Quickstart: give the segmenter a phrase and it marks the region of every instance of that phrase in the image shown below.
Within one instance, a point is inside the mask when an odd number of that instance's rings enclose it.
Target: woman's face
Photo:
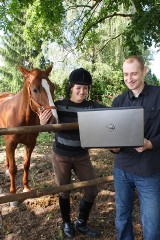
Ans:
[[[88,91],[89,89],[88,85],[81,85],[75,84],[71,89],[71,96],[70,100],[76,103],[80,103],[84,101],[88,95]]]

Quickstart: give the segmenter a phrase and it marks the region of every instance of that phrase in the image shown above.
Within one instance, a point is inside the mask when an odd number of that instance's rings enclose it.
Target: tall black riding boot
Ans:
[[[73,238],[75,235],[74,227],[72,223],[71,224],[70,215],[70,199],[65,199],[60,196],[59,199],[59,204],[62,217],[63,221],[63,232],[65,236],[69,238]]]
[[[101,235],[96,231],[87,226],[87,219],[88,221],[90,211],[93,205],[93,202],[88,202],[82,199],[80,203],[79,212],[78,220],[76,222],[76,230],[81,233],[84,234],[85,234],[91,237],[98,237]]]

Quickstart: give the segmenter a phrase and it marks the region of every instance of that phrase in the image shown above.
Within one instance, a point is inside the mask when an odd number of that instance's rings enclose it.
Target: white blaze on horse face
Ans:
[[[47,81],[44,79],[42,79],[42,85],[46,91],[48,98],[49,102],[49,106],[55,106],[54,101],[53,103],[52,97],[50,91],[49,85]],[[58,122],[58,117],[56,109],[51,109],[53,115],[56,119],[56,122]]]

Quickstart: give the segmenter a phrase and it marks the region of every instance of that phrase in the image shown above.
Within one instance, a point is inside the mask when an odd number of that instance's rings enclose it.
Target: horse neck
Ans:
[[[35,124],[39,124],[37,123],[39,120],[39,119],[36,113],[31,109],[30,104],[30,98],[27,87],[25,86],[21,89],[20,93],[22,101],[21,102],[21,110],[23,113],[24,119],[25,117],[25,122],[27,123],[32,122],[33,126]]]

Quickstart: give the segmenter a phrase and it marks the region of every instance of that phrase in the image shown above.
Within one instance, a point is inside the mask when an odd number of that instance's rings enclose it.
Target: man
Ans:
[[[117,240],[133,240],[134,238],[132,219],[132,213],[135,189],[137,190],[140,206],[141,221],[144,240],[156,240],[160,239],[160,87],[148,85],[144,82],[144,78],[147,72],[147,70],[141,57],[135,56],[131,56],[124,61],[123,68],[124,81],[128,89],[128,91],[120,95],[113,100],[112,107],[125,107],[140,106],[144,107],[144,146],[136,148],[131,147],[127,147],[119,149],[112,149],[116,153],[114,171],[114,179],[116,198],[116,218]]]

